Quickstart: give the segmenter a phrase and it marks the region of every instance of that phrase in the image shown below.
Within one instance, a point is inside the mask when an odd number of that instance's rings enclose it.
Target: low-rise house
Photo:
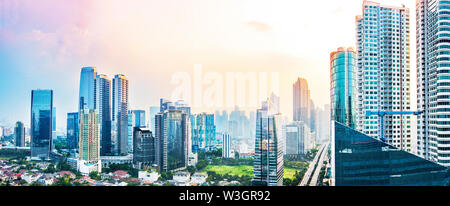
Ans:
[[[190,184],[195,186],[204,184],[205,183],[208,176],[206,173],[196,173],[191,176],[191,180]]]
[[[183,186],[188,184],[190,180],[190,173],[188,172],[180,172],[182,171],[175,173],[173,176],[173,180],[175,185],[178,185]]]
[[[150,172],[144,171],[139,171],[138,173],[138,177],[139,181],[145,184],[150,184],[157,181],[159,179],[160,175],[156,172],[153,171],[149,173]]]
[[[124,179],[130,177],[130,174],[129,176],[128,172],[122,170],[118,170],[114,172],[113,171],[113,176],[112,176],[114,180],[119,180]]]
[[[64,177],[68,177],[72,179],[75,179],[76,177],[76,175],[70,171],[60,171],[62,172],[58,172],[56,176],[58,178]]]
[[[37,181],[42,175],[38,173],[27,173],[21,176],[21,178],[27,182],[28,184],[32,184],[30,183]]]
[[[55,181],[54,182],[55,178],[52,176],[54,175],[42,175],[37,181],[37,182],[42,184],[46,186],[52,185]]]

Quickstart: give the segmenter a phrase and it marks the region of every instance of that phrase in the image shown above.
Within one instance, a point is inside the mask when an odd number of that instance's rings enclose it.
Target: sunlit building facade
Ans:
[[[330,97],[331,101],[331,119],[332,119],[348,126],[356,129],[357,113],[357,101],[358,97],[357,88],[357,82],[356,55],[355,51],[351,48],[346,49],[341,47],[334,51],[330,55],[330,83],[331,93]]]
[[[111,135],[112,155],[124,155],[128,154],[128,106],[129,102],[128,97],[128,81],[124,75],[119,74],[115,76],[113,80],[112,99],[112,114]]]
[[[366,116],[366,111],[411,111],[410,100],[410,22],[409,9],[403,6],[397,7],[381,5],[378,3],[365,0],[362,7],[363,11],[361,16],[356,16],[357,58],[358,96],[358,114],[357,129],[372,137],[380,138],[380,119],[377,115]],[[389,115],[384,117],[384,133],[383,135],[388,143],[407,151],[411,151],[411,115]]]

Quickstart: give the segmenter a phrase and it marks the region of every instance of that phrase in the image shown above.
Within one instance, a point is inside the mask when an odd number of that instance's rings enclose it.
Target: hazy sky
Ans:
[[[216,72],[224,77],[226,72],[279,72],[281,112],[291,119],[292,113],[292,85],[298,76],[308,80],[312,98],[318,107],[329,103],[329,53],[341,46],[355,46],[355,16],[362,13],[362,0],[332,0],[310,1],[288,0],[131,0],[83,0],[71,1],[49,0],[0,0],[0,124],[10,125],[19,120],[29,126],[31,89],[54,89],[54,104],[57,109],[57,128],[64,129],[66,125],[66,113],[76,111],[81,67],[86,66],[96,66],[99,72],[112,78],[114,74],[123,73],[130,81],[129,96],[131,109],[144,109],[148,111],[149,106],[158,105],[161,97],[171,98],[171,94],[179,85],[171,83],[173,76],[179,72],[193,73],[195,64],[203,64],[203,73]],[[411,63],[412,79],[415,80],[415,0],[385,0],[377,2],[398,6],[404,3],[410,8],[411,24]],[[415,81],[411,87],[412,103],[415,103]],[[205,108],[204,111],[212,111],[217,108]],[[194,112],[199,112],[203,109],[194,108]]]

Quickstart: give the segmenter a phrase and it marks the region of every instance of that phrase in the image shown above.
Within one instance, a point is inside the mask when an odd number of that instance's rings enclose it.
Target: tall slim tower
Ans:
[[[271,99],[262,103],[262,108],[257,110],[256,123],[255,153],[254,158],[254,178],[252,182],[253,185],[282,186],[283,182],[284,167],[283,156],[283,139],[281,138],[282,132],[282,128],[280,124],[281,118],[278,109],[278,105],[274,104],[273,99]]]
[[[307,80],[302,78],[298,78],[296,82],[294,83],[293,88],[293,121],[298,121],[309,122],[310,116],[310,111],[311,113],[310,106],[311,101],[310,96],[310,90],[308,89],[308,85]]]
[[[358,120],[357,129],[372,137],[376,138],[380,138],[380,120],[378,116],[365,116],[366,111],[410,111],[410,68],[409,9],[404,6],[400,7],[387,6],[377,3],[365,0],[362,7],[362,16],[356,16],[356,23],[357,29],[356,33],[357,39],[358,94]],[[408,115],[393,115],[384,117],[384,135],[386,142],[403,150],[411,151],[411,117]]]
[[[420,156],[446,166],[450,166],[450,130],[448,122],[450,121],[450,26],[450,1],[425,0],[416,0],[417,24],[417,106],[419,111],[425,111],[418,116],[417,129],[417,154]]]
[[[79,101],[79,111],[84,108],[85,109],[96,109],[94,108],[95,100],[95,79],[97,75],[97,72],[95,67],[83,67],[81,72],[80,79]]]
[[[95,83],[95,97],[94,108],[98,115],[98,118],[100,130],[100,147],[101,145],[100,154],[103,155],[111,155],[111,113],[111,80],[105,75],[101,74],[96,76]]]
[[[24,147],[25,145],[25,128],[23,123],[19,121],[17,123],[16,121],[15,131],[14,129],[15,137],[15,145],[18,147]]]
[[[67,148],[69,149],[73,149],[78,150],[79,134],[79,113],[77,112],[73,112],[75,113],[68,113],[67,116]]]
[[[111,135],[112,153],[115,155],[124,155],[128,153],[128,81],[124,75],[119,74],[114,77],[113,81],[112,98],[112,128]]]
[[[331,115],[332,119],[356,130],[357,112],[357,100],[358,98],[357,87],[356,54],[352,48],[345,49],[341,47],[337,51],[333,51],[330,55],[330,71],[331,93],[330,97],[331,103]]]
[[[53,98],[53,90],[32,90],[31,97],[31,159],[36,160],[49,160],[52,146],[52,120]]]

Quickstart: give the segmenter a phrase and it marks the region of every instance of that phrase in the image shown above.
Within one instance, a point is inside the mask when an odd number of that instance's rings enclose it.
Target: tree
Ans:
[[[193,166],[189,166],[188,165],[187,170],[191,175],[195,173],[197,170],[196,171],[196,167]]]
[[[90,178],[97,180],[101,180],[101,177],[99,173],[97,172],[99,171],[92,171],[89,175]]]
[[[206,168],[206,167],[208,164],[209,163],[205,160],[200,160],[196,165],[197,170],[199,171],[205,168]]]

